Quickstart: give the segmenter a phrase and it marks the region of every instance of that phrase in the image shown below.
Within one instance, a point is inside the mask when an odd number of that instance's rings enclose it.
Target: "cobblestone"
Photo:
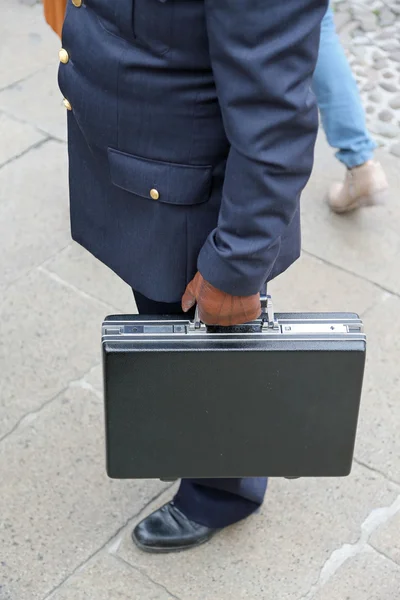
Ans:
[[[389,64],[387,59],[385,58],[381,58],[377,60],[375,60],[374,65],[373,65],[375,69],[380,70],[381,70],[387,67],[388,65]]]
[[[400,109],[400,94],[395,96],[389,101],[389,106],[394,109]]]
[[[372,92],[368,97],[369,100],[375,103],[377,103],[381,102],[382,98],[382,94],[376,91],[377,92]]]
[[[393,139],[398,137],[400,132],[398,128],[393,126],[393,124],[378,120],[371,124],[371,131],[376,134],[383,136],[384,138]]]
[[[394,155],[398,157],[400,157],[400,143],[396,143],[398,144],[394,144],[391,148],[391,153]]]
[[[399,49],[399,42],[390,40],[390,41],[385,40],[387,41],[383,41],[379,42],[379,47],[386,52],[388,52],[395,51]]]
[[[400,69],[400,0],[333,0],[333,8],[337,17],[340,12],[340,18],[336,21],[339,35],[344,46],[358,84],[362,100],[366,109],[367,124],[380,144],[387,147],[393,152],[393,138],[400,135],[398,128],[393,126],[394,120],[400,123],[400,96],[399,92],[400,80],[398,76]],[[347,23],[343,28],[340,23]],[[391,115],[389,124],[389,111]]]
[[[393,111],[391,111],[387,109],[383,109],[378,115],[379,119],[384,122],[388,122],[392,121],[394,116],[392,112]]]
[[[398,89],[399,88],[395,85],[387,82],[381,82],[380,85],[381,88],[388,92],[396,92]]]
[[[393,11],[387,6],[385,6],[380,13],[379,16],[380,25],[384,27],[384,26],[391,25],[395,20],[395,15]]]

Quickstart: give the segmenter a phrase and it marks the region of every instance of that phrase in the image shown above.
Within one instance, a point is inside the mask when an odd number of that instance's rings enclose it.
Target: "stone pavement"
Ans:
[[[400,157],[400,4],[400,0],[333,0],[336,23],[355,75],[360,87],[361,95],[366,107],[368,125],[379,143],[390,148],[393,154]]]
[[[172,489],[158,481],[109,481],[105,474],[104,461],[99,326],[106,313],[131,311],[134,307],[129,288],[69,240],[64,111],[56,84],[58,40],[43,23],[40,6],[21,5],[17,0],[0,0],[0,282],[1,300],[0,339],[1,404],[0,435],[0,600],[223,600],[228,599],[321,600],[395,600],[400,598],[400,410],[399,405],[400,319],[400,171],[398,158],[383,150],[379,153],[393,188],[387,205],[342,218],[330,214],[323,200],[327,184],[344,173],[321,136],[313,177],[303,197],[304,251],[301,261],[272,285],[278,309],[355,310],[363,315],[369,340],[369,355],[354,468],[350,478],[319,480],[272,480],[262,513],[220,534],[208,546],[176,556],[148,556],[133,548],[130,538],[131,527],[145,514],[170,497]]]

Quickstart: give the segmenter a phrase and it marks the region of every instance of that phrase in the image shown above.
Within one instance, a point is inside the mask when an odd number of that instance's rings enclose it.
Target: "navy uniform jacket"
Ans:
[[[178,301],[197,268],[215,286],[234,295],[247,295],[257,292],[265,281],[284,271],[300,254],[299,197],[312,169],[317,117],[310,84],[318,50],[320,22],[327,8],[327,0],[68,0],[60,58],[59,83],[68,112],[71,220],[73,237],[142,294],[163,302]]]

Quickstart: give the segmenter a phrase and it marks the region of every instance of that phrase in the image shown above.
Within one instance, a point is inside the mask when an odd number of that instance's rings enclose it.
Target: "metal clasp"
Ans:
[[[263,310],[262,315],[262,329],[268,329],[279,330],[279,325],[275,317],[273,304],[271,295],[265,294],[261,295],[260,299],[261,301],[261,305]]]
[[[199,311],[198,304],[196,304],[195,314],[194,317],[193,321],[190,321],[189,328],[190,331],[197,331],[203,328],[205,328],[205,326],[202,322],[199,315]]]
[[[199,315],[199,308],[197,303],[196,306],[194,318],[193,324],[194,322],[194,327],[197,331],[197,329],[201,329],[202,323],[202,322]]]

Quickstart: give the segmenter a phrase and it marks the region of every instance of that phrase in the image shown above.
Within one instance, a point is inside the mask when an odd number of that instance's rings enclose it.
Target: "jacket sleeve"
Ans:
[[[299,197],[311,173],[318,122],[315,102],[310,87],[318,52],[321,21],[327,9],[327,0],[205,0],[207,26],[212,66],[225,129],[231,147],[227,162],[218,226],[208,237],[199,255],[198,267],[205,279],[218,288],[233,295],[249,295],[259,291],[271,272],[279,252],[281,239],[299,207]]]

